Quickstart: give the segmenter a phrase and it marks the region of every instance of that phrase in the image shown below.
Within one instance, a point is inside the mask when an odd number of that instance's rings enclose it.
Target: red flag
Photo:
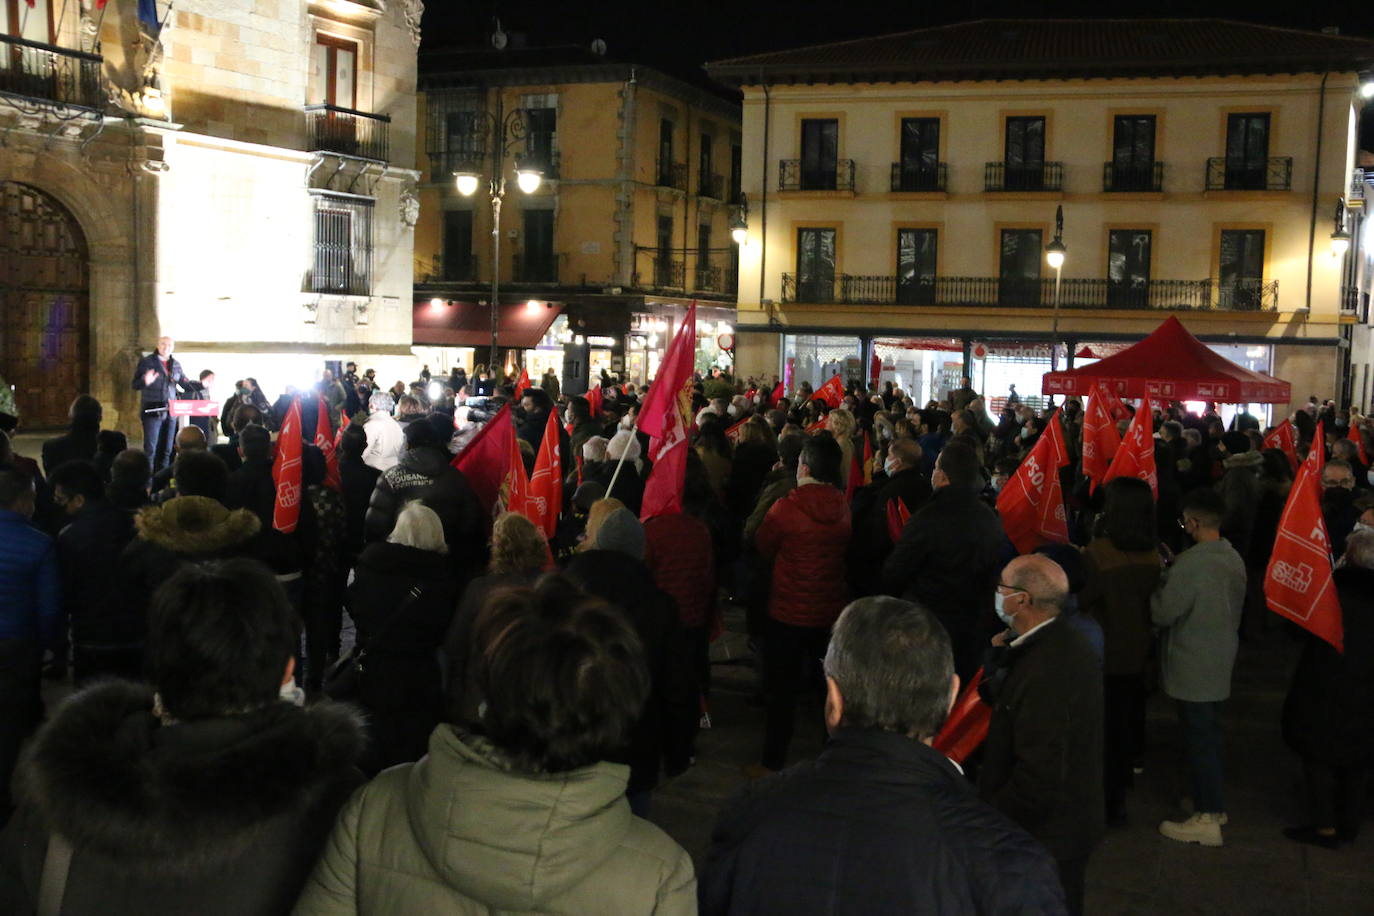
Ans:
[[[1138,409],[1102,482],[1104,484],[1118,477],[1137,477],[1149,483],[1156,499],[1158,498],[1158,484],[1154,453],[1153,425],[1151,411],[1143,402]]]
[[[1094,387],[1095,391],[1100,393],[1104,401],[1105,406],[1113,421],[1130,418],[1133,414],[1122,401],[1116,392],[1111,389],[1107,383],[1099,381]]]
[[[342,487],[335,444],[335,439],[331,436],[328,403],[321,395],[318,399],[316,429],[314,437],[314,443],[324,455],[326,466],[324,484],[338,492],[342,492]]]
[[[982,682],[984,673],[981,667],[969,683],[962,688],[943,726],[932,742],[933,747],[957,763],[963,763],[988,735],[992,709],[979,697],[978,686]]]
[[[726,435],[733,443],[738,443],[742,434],[743,429],[750,418],[746,418],[730,426],[726,431]]]
[[[522,366],[520,374],[514,386],[514,397],[516,401],[520,400],[524,391],[532,387],[528,373],[526,368]]]
[[[1272,611],[1293,621],[1343,651],[1343,629],[1341,609],[1332,577],[1332,562],[1329,539],[1320,505],[1320,483],[1323,461],[1323,429],[1319,421],[1306,459],[1299,468],[1284,509],[1264,580],[1264,595]]]
[[[294,532],[298,524],[302,491],[302,428],[300,398],[294,398],[279,430],[272,472],[275,489],[273,517],[273,528],[284,533]]]
[[[639,413],[639,428],[650,435],[650,452],[653,464],[644,488],[641,519],[682,511],[682,493],[685,485],[687,441],[687,430],[691,422],[693,368],[696,337],[695,324],[696,306],[693,302],[684,321],[670,345],[660,369]]]
[[[812,395],[812,400],[822,400],[832,409],[839,407],[843,403],[844,391],[840,376],[836,374]]]
[[[506,403],[482,428],[453,460],[452,465],[462,471],[469,481],[484,511],[490,516],[517,505],[519,509],[511,508],[511,511],[523,511],[525,487],[524,465],[520,457],[510,413],[510,404]],[[512,474],[512,460],[518,473]]]
[[[1059,412],[1055,412],[1045,430],[1013,476],[998,494],[996,504],[1005,532],[1020,553],[1028,553],[1044,542],[1068,543],[1068,535],[1059,470],[1070,462],[1064,442]]]
[[[767,407],[776,406],[779,401],[783,398],[785,393],[783,383],[779,382],[768,396],[765,405]]]
[[[1349,439],[1357,444],[1359,459],[1362,465],[1368,466],[1369,462],[1363,438],[1359,431],[1358,425],[1352,422],[1349,426],[1347,437]]]
[[[340,425],[334,436],[333,445],[336,453],[340,446],[342,436],[345,430],[350,426],[351,421],[345,408],[341,413]]]
[[[643,401],[638,417],[638,427],[652,439],[665,438],[671,432],[675,415],[680,418],[683,431],[692,424],[692,374],[694,361],[696,305],[693,301],[681,326],[669,346],[654,382]]]
[[[886,509],[888,530],[891,541],[895,544],[900,538],[903,529],[910,518],[911,514],[903,500],[899,497],[894,497],[888,501]]]
[[[1082,469],[1085,476],[1091,480],[1090,492],[1103,482],[1110,465],[1120,445],[1120,438],[1116,430],[1116,425],[1110,413],[1110,397],[1102,386],[1094,386],[1085,413],[1082,434]]]
[[[590,417],[594,420],[599,420],[602,408],[603,400],[603,389],[598,384],[588,390],[585,396],[590,408]]]
[[[863,458],[862,465],[863,481],[864,485],[869,485],[873,483],[874,461],[874,453],[870,436],[865,432],[863,435]]]
[[[563,477],[561,471],[560,441],[556,414],[551,410],[534,467],[528,483],[526,514],[550,538],[554,537],[562,506]]]
[[[529,486],[522,453],[519,447],[519,441],[514,434],[513,422],[511,425],[511,431],[508,437],[509,458],[506,464],[493,510],[494,516],[508,511],[529,516],[528,499]]]
[[[1291,420],[1286,418],[1263,439],[1262,444],[1264,448],[1277,448],[1283,451],[1289,462],[1292,470],[1296,474],[1300,463],[1296,451],[1296,432]]]
[[[818,432],[826,428],[827,421],[827,417],[821,417],[820,419],[806,427],[803,431],[805,435],[810,435]]]

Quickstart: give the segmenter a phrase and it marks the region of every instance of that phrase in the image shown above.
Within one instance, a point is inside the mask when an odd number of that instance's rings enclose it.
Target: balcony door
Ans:
[[[933,229],[899,229],[898,234],[897,292],[899,303],[923,305],[933,304],[935,300],[935,285],[937,254],[937,231]]]
[[[523,272],[522,279],[528,282],[555,282],[557,278],[555,266],[554,243],[554,214],[552,210],[536,209],[523,210],[524,231]]]
[[[0,10],[3,14],[0,18],[0,26],[3,26],[5,34],[45,44],[55,44],[53,13],[53,0],[0,0]],[[7,56],[0,60],[0,68],[4,68],[10,61]]]
[[[711,291],[718,291],[719,284],[717,278],[717,273],[711,262],[712,255],[711,248],[711,224],[708,222],[699,224],[697,240],[696,289]]]
[[[939,118],[903,118],[901,122],[900,173],[900,189],[904,191],[938,190],[938,173],[940,130]]]
[[[836,230],[832,228],[800,228],[797,237],[797,300],[801,302],[832,302],[835,297],[835,287]]]
[[[1041,190],[1044,185],[1045,139],[1045,118],[1038,116],[1018,116],[1006,118],[1004,153],[1005,173],[1004,186],[1005,190]]]
[[[325,35],[317,35],[315,44],[312,50],[312,68],[308,103],[313,104],[325,104],[356,110],[356,69],[358,49],[355,43]]]
[[[1032,306],[1040,304],[1041,266],[1043,255],[1043,232],[1038,229],[1002,229],[1000,243],[999,304],[1014,306]]]
[[[713,138],[708,134],[702,134],[700,139],[698,171],[699,179],[698,191],[701,196],[716,197],[712,182],[714,169],[713,158]]]
[[[473,247],[473,210],[445,210],[444,214],[443,229],[443,250],[442,279],[449,281],[476,281]]]
[[[1219,305],[1223,308],[1248,310],[1259,308],[1261,299],[1264,265],[1265,231],[1257,229],[1221,230],[1218,271],[1219,283]]]
[[[673,143],[674,125],[671,119],[660,119],[658,163],[659,180],[658,185],[666,187],[672,187],[673,165]]]
[[[661,215],[657,218],[656,229],[656,255],[654,265],[654,286],[664,288],[675,286],[672,254],[673,242],[673,217]]]
[[[1109,233],[1108,304],[1113,307],[1130,308],[1149,308],[1148,296],[1151,261],[1152,237],[1151,230],[1133,229],[1111,229]]]
[[[553,178],[557,177],[554,173],[554,157],[557,146],[557,109],[552,107],[539,107],[526,109],[527,128],[525,156],[530,164],[543,171],[546,177]]]
[[[1267,113],[1234,113],[1228,115],[1225,166],[1225,189],[1263,190],[1266,186],[1271,116]]]
[[[1156,119],[1155,115],[1119,115],[1114,118],[1113,152],[1113,190],[1149,190],[1153,188],[1153,166],[1155,154]]]
[[[838,119],[803,119],[801,123],[801,188],[815,190],[834,190],[837,186],[838,158]]]

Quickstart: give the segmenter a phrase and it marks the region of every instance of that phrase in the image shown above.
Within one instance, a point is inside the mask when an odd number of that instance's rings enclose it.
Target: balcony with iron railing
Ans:
[[[1021,165],[1002,162],[987,162],[985,166],[985,192],[1060,192],[1063,188],[1063,164],[1059,162],[1048,162]]]
[[[891,168],[891,192],[943,192],[947,190],[947,164],[942,162],[931,166],[897,162],[893,162]]]
[[[1162,184],[1163,162],[1158,162],[1144,165],[1126,164],[1119,164],[1112,162],[1105,162],[1103,173],[1103,191],[1108,193],[1117,192],[1162,192]]]
[[[1272,157],[1262,161],[1242,160],[1225,157],[1207,158],[1205,191],[1290,191],[1292,184],[1292,157]]]
[[[98,111],[104,108],[106,99],[102,83],[103,58],[99,55],[28,40],[14,36],[0,34],[0,94],[69,107]]]
[[[389,162],[389,116],[359,111],[328,104],[305,105],[309,152],[323,152],[382,162]]]
[[[725,180],[723,175],[708,173],[703,173],[699,175],[698,196],[718,200],[725,200]]]
[[[979,307],[1053,307],[1055,294],[1054,278],[948,277],[917,277],[902,279],[894,275],[848,275],[800,277],[792,273],[782,274],[782,302],[802,304],[885,305],[913,305]],[[1073,309],[1200,310],[1272,311],[1277,309],[1277,280],[1246,280],[1223,283],[1215,279],[1195,280],[1151,280],[1139,285],[1098,279],[1063,279],[1060,288],[1060,307]]]
[[[512,271],[512,283],[523,283],[555,284],[559,282],[559,270],[560,254],[550,253],[547,257],[535,256],[517,249],[513,254]]]
[[[656,186],[675,189],[685,192],[688,188],[688,167],[686,163],[678,162],[670,162],[658,160],[656,171]]]
[[[803,159],[785,159],[779,161],[779,179],[778,190],[783,191],[840,191],[853,192],[855,188],[855,165],[853,159],[840,159],[831,164],[807,165]]]
[[[428,259],[415,259],[414,282],[419,284],[440,283],[461,283],[474,284],[480,282],[479,264],[481,259],[475,253],[464,256],[450,257],[440,255],[436,255]]]

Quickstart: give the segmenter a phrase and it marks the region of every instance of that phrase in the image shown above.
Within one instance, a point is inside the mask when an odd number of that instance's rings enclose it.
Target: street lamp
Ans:
[[[1331,249],[1333,257],[1338,259],[1345,255],[1350,248],[1351,240],[1351,235],[1345,227],[1345,206],[1343,200],[1338,200],[1334,220],[1334,230],[1330,237],[1331,241]]]
[[[1054,238],[1046,248],[1046,259],[1049,266],[1055,270],[1055,281],[1051,339],[1051,373],[1057,370],[1058,325],[1060,302],[1060,293],[1062,270],[1067,250],[1063,242],[1063,219],[1062,204],[1056,210],[1056,226]]]
[[[748,209],[747,198],[742,192],[740,198],[741,202],[738,208],[735,218],[731,224],[731,237],[735,244],[742,245],[746,243],[748,231]]]
[[[495,113],[483,111],[473,113],[474,132],[483,135],[481,146],[486,147],[485,134],[489,131],[492,138],[492,172],[487,179],[492,210],[492,277],[490,302],[491,314],[491,338],[489,366],[494,380],[497,372],[499,314],[500,222],[501,208],[506,190],[505,161],[518,143],[526,139],[529,133],[528,109],[517,108],[502,117],[502,101],[498,92]],[[538,190],[544,173],[536,164],[516,156],[514,166],[517,185],[524,194],[531,194]],[[466,198],[476,193],[483,176],[474,169],[454,171],[456,190]]]

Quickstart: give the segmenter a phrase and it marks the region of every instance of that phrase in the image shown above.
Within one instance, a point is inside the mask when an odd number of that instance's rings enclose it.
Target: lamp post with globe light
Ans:
[[[498,93],[495,113],[483,111],[473,113],[473,131],[482,137],[479,148],[487,149],[486,135],[490,132],[492,169],[490,176],[484,176],[473,168],[454,171],[456,188],[464,197],[471,197],[477,190],[483,177],[487,177],[492,213],[492,275],[490,305],[491,315],[491,339],[489,365],[493,380],[497,378],[499,312],[500,224],[501,207],[506,191],[505,160],[529,134],[528,109],[515,108],[503,117],[501,100]],[[520,192],[529,195],[539,189],[543,176],[542,163],[530,161],[528,156],[515,155],[514,170]]]
[[[1056,214],[1056,228],[1054,238],[1046,248],[1046,261],[1055,271],[1055,282],[1053,306],[1051,338],[1051,373],[1057,370],[1058,325],[1060,304],[1060,288],[1062,271],[1067,249],[1063,242],[1063,218],[1062,205],[1059,205]]]

